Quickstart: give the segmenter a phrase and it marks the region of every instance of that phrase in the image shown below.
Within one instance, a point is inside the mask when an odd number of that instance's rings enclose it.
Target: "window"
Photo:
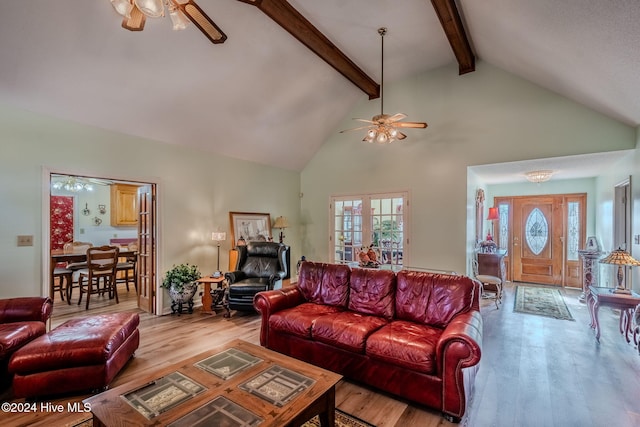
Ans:
[[[362,249],[366,252],[371,248],[376,254],[377,261],[381,264],[381,268],[396,270],[402,269],[404,263],[407,258],[407,241],[406,243],[408,192],[387,194],[374,194],[340,197],[332,197],[330,205],[332,222],[331,243],[331,262],[355,265],[359,262],[359,255]]]
[[[531,212],[526,221],[525,230],[526,241],[530,249],[535,255],[539,255],[545,247],[548,240],[548,222],[541,210],[536,207]]]

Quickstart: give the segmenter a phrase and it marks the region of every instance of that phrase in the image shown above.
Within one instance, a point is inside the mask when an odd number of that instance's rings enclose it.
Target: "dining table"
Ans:
[[[86,252],[66,252],[62,249],[51,250],[50,257],[50,283],[53,283],[54,277],[54,271],[57,265],[63,263],[80,263],[88,261]],[[128,258],[137,256],[138,251],[124,247],[119,250],[119,257],[124,257]]]

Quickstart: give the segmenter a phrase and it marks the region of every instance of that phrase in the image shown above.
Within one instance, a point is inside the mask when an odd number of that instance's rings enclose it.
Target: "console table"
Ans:
[[[640,304],[640,295],[634,292],[630,294],[613,293],[613,288],[608,288],[589,286],[589,292],[587,296],[587,304],[591,318],[590,328],[595,329],[595,338],[599,343],[600,335],[600,328],[598,316],[598,311],[600,306],[607,306],[621,310],[619,324],[620,333],[624,335],[628,343],[630,341],[629,337],[631,333],[631,320],[634,308]]]

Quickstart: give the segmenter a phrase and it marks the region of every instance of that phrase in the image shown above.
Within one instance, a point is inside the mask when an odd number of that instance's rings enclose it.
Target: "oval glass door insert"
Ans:
[[[525,224],[526,234],[526,241],[530,249],[535,255],[539,255],[547,244],[548,238],[548,223],[542,211],[538,208],[534,208],[529,215]]]

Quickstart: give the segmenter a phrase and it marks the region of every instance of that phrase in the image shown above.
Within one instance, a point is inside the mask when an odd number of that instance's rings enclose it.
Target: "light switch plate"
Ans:
[[[21,235],[17,236],[17,246],[33,246],[33,236],[31,235]]]

